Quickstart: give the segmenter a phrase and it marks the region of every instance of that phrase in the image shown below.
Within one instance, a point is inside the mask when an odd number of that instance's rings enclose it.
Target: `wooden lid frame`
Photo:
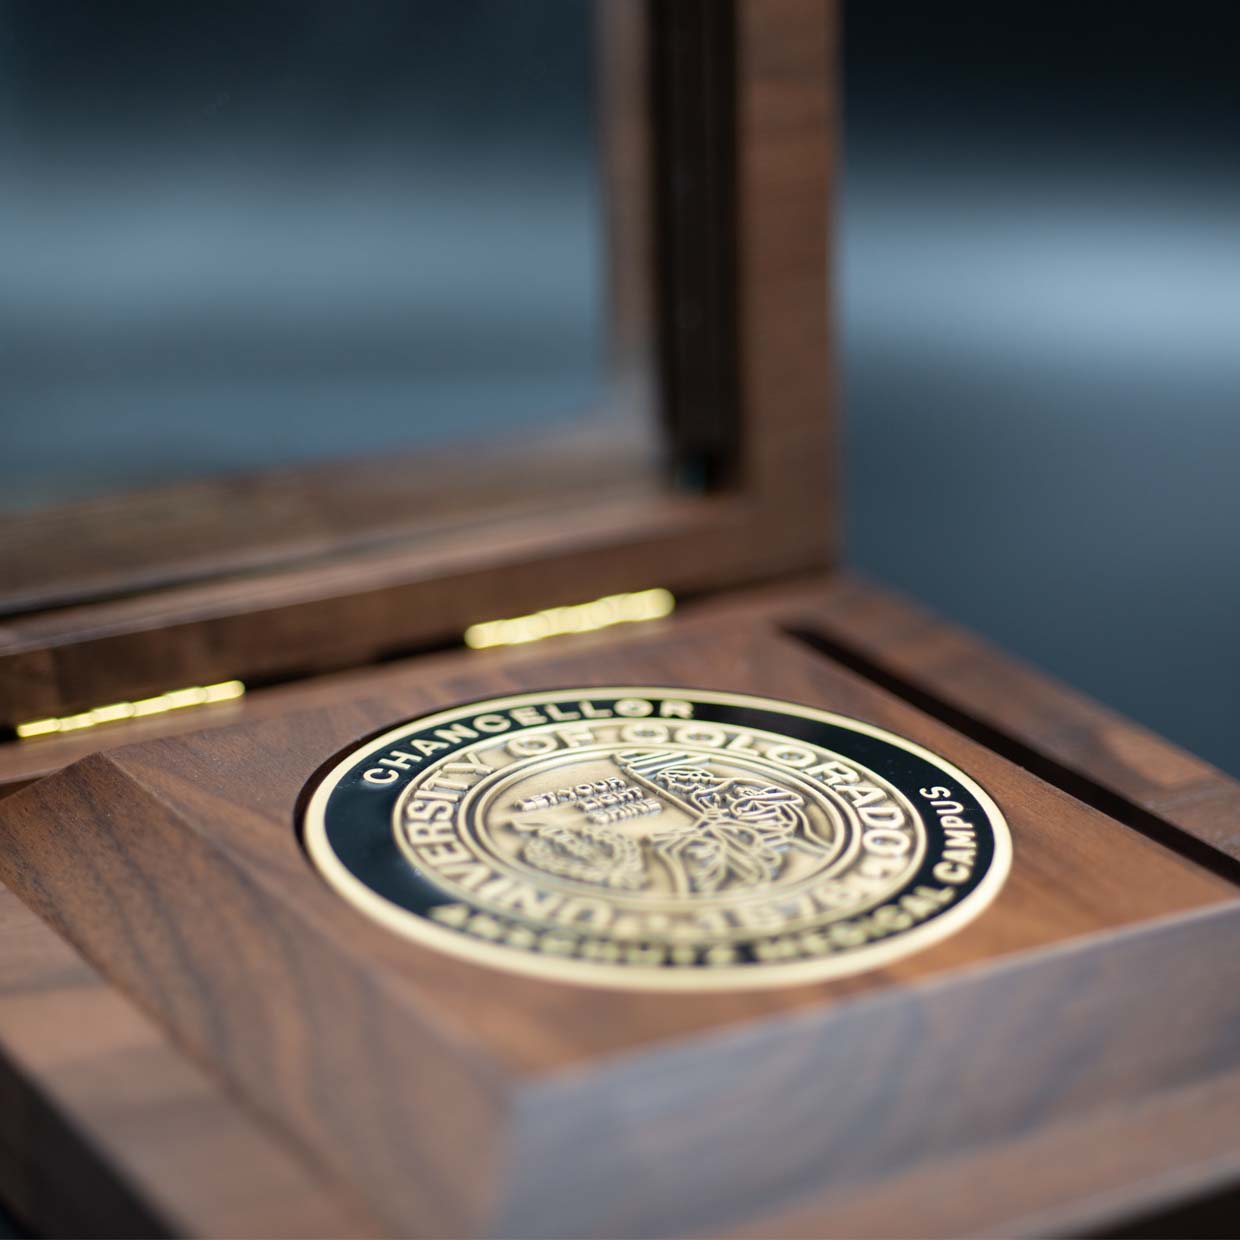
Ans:
[[[509,451],[500,459],[472,455],[443,489],[458,499],[419,529],[377,524],[376,509],[398,497],[379,466],[307,470],[251,483],[204,483],[166,495],[90,504],[13,521],[0,543],[6,619],[0,631],[0,726],[231,678],[260,682],[291,678],[455,640],[470,623],[654,585],[696,594],[828,564],[834,547],[828,372],[828,171],[831,142],[832,12],[827,0],[604,0],[600,7],[609,178],[623,207],[612,214],[616,333],[621,363],[653,350],[674,482],[653,483],[647,444],[601,445],[588,438]],[[504,495],[504,480],[539,463],[574,470],[583,487],[556,496],[553,472],[539,502]]]

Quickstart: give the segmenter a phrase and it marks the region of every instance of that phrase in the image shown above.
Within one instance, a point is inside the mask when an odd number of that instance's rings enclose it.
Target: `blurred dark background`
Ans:
[[[590,406],[602,383],[604,265],[589,6],[580,0],[294,0],[95,3],[91,0],[0,0],[0,509],[16,510],[158,482],[475,435]],[[1239,17],[1230,5],[902,3],[856,0],[843,6],[845,141],[837,224],[840,351],[846,419],[848,556],[854,566],[905,591],[1240,775],[1240,660],[1234,639],[1240,618],[1240,306]]]
[[[1240,164],[1240,11],[1229,5],[899,3],[859,1],[845,5],[845,142],[837,269],[848,452],[847,541],[850,560],[1236,774],[1240,774]]]
[[[0,512],[198,477],[517,431],[532,419],[569,418],[597,402],[603,349],[603,224],[598,173],[591,13],[582,0],[178,0],[55,0],[0,0],[0,375],[4,383]]]

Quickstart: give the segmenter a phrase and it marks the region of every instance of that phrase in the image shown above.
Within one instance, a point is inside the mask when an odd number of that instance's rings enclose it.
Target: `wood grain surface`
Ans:
[[[1037,779],[785,634],[777,625],[739,625],[735,615],[702,616],[550,644],[546,648],[415,660],[320,708],[102,754],[0,802],[1,873],[103,969],[291,1137],[340,1170],[396,1231],[636,1234],[722,1225],[745,1200],[762,1209],[818,1183],[854,1183],[988,1140],[998,1140],[1228,1067],[1232,994],[1206,982],[1229,939],[1198,913],[1159,957],[1151,922],[1233,901],[1232,885]],[[523,688],[629,681],[729,688],[807,702],[885,725],[935,749],[980,779],[1012,823],[1017,863],[1000,900],[965,931],[912,957],[861,977],[748,994],[622,994],[517,978],[396,939],[342,903],[312,873],[298,845],[291,808],[307,778],[338,750],[377,727],[454,702]],[[635,1194],[615,1187],[675,1164],[721,1187],[680,1200],[664,1177]],[[840,1129],[820,1120],[824,1113],[849,1113],[858,1135],[850,1160],[825,1151]],[[732,1121],[761,1107],[763,1139]],[[877,1096],[917,1100],[869,1116]],[[1152,994],[1139,959],[1172,990]],[[569,1173],[581,1191],[555,1191],[554,1178]],[[1177,972],[1170,963],[1187,955],[1200,964]],[[348,1091],[323,1090],[327,1080],[348,1080]],[[1180,1019],[1196,1003],[1194,1030]]]
[[[912,696],[912,700],[938,702],[944,717],[971,721],[970,729],[993,747],[1019,751],[1022,760],[1047,777],[1085,797],[1104,794],[1106,811],[1157,835],[1208,864],[1240,860],[1240,783],[1180,748],[898,594],[846,574],[835,574],[797,601],[789,599],[781,623],[828,638],[831,649],[862,674]]]
[[[1240,1148],[1236,1143],[1235,1117],[1240,1106],[1240,1075],[1233,1072],[1197,1080],[1165,1091],[1120,1101],[1077,1118],[1033,1128],[1025,1135],[926,1163],[884,1179],[816,1195],[742,1224],[732,1234],[752,1240],[814,1240],[821,1237],[888,1238],[897,1233],[922,1237],[1007,1236],[1110,1236],[1132,1234],[1151,1236],[1226,1236],[1234,1234],[1235,1216],[1214,1219],[1210,1230],[1145,1230],[1140,1220],[1156,1211],[1167,1212],[1240,1184]]]
[[[324,1168],[313,1166],[258,1122],[207,1073],[193,1065],[170,1041],[164,1031],[105,981],[10,892],[0,891],[0,1196],[6,1207],[43,1235],[363,1236],[376,1235],[374,1222]]]
[[[67,768],[0,801],[0,942],[0,1193],[44,1232],[97,1234],[710,1235],[1079,1234],[1232,1182],[1240,1172],[1234,1115],[1240,1096],[1240,786],[1194,758],[890,594],[842,575],[789,576],[828,563],[834,548],[826,276],[834,23],[821,0],[695,1],[644,29],[632,6],[609,6],[609,166],[631,195],[617,220],[617,309],[631,378],[663,349],[670,439],[724,445],[712,494],[668,490],[651,467],[650,442],[577,452],[574,495],[555,494],[555,473],[581,444],[470,455],[465,486],[448,470],[414,529],[395,508],[398,472],[370,466],[191,489],[171,504],[91,505],[9,533],[8,617],[0,633],[0,721],[13,722],[237,675],[259,683],[244,704],[0,749],[0,785]],[[552,686],[629,682],[730,689],[809,703],[886,726],[936,750],[977,778],[1006,812],[1016,845],[1013,872],[995,905],[951,939],[856,977],[740,994],[616,992],[521,978],[394,937],[338,899],[310,869],[296,834],[296,804],[309,778],[363,734],[471,698]],[[658,583],[690,596],[673,620],[506,651],[468,652],[455,645],[467,623]],[[699,192],[677,207],[655,161],[666,98],[689,126]],[[720,84],[700,53],[724,40],[736,74]],[[533,503],[517,468],[532,450],[547,473]],[[655,258],[670,280],[650,322]],[[651,112],[634,106],[633,81],[650,87]],[[693,230],[694,202],[709,204],[711,226]]]

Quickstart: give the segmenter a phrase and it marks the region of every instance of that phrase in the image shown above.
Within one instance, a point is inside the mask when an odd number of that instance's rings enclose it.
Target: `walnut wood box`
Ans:
[[[87,507],[25,522],[7,544],[15,585],[0,646],[0,702],[10,722],[230,676],[273,682],[237,703],[0,749],[0,879],[1,1200],[44,1233],[247,1235],[915,1235],[1093,1233],[1225,1193],[1240,1174],[1240,901],[1240,786],[1200,762],[878,588],[834,569],[825,284],[832,14],[813,0],[604,7],[618,251],[617,322],[622,346],[658,357],[665,431],[675,460],[710,464],[705,493],[659,481],[587,441],[529,450],[548,469],[568,468],[587,485],[556,503],[505,494],[493,522],[464,521],[458,473],[429,526],[376,533],[375,518],[396,492],[378,466],[257,481],[232,497],[250,523],[199,524],[184,492]],[[962,931],[898,962],[844,979],[737,992],[624,991],[529,979],[397,938],[336,897],[306,861],[297,826],[307,783],[360,738],[402,719],[508,691],[620,683],[732,690],[800,702],[870,721],[931,748],[974,776],[998,802],[1013,831],[1014,867],[997,901]],[[684,596],[674,618],[507,649],[466,651],[458,635],[477,620],[659,583]],[[492,497],[512,460],[469,460],[472,495]],[[294,493],[337,515],[310,528],[287,516]],[[687,195],[669,192],[670,168],[686,172]],[[193,492],[207,508],[228,487]]]

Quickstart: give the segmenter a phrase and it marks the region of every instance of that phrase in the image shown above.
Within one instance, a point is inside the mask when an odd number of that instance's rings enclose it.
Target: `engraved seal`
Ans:
[[[717,988],[782,985],[857,972],[902,957],[961,928],[995,898],[1010,865],[1011,843],[1001,812],[975,781],[931,751],[867,723],[790,703],[714,691],[623,687],[541,692],[473,703],[411,721],[359,745],[316,784],[302,823],[308,855],[329,884],[356,907],[402,935],[483,964],[569,981],[628,988]]]

